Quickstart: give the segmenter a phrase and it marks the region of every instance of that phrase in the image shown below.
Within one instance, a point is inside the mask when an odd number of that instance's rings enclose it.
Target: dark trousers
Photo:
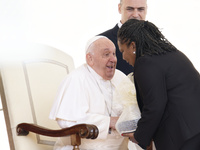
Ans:
[[[183,145],[180,150],[200,150],[200,132],[199,134],[186,141]]]

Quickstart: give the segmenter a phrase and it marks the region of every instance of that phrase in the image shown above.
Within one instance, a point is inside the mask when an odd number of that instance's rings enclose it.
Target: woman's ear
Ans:
[[[131,47],[132,47],[135,52],[136,50],[136,46],[135,42],[131,42]]]

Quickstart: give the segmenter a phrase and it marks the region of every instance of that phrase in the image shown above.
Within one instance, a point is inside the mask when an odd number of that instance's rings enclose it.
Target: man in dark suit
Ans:
[[[117,62],[117,66],[116,68],[120,70],[127,75],[133,72],[133,67],[130,65],[124,60],[123,60],[121,52],[119,50],[117,42],[117,34],[118,30],[124,22],[125,23],[127,20],[132,19],[145,20],[147,12],[147,0],[120,0],[120,2],[118,5],[118,10],[121,15],[121,19],[119,23],[113,28],[106,31],[100,34],[101,35],[103,35],[107,37],[115,44],[116,50]]]

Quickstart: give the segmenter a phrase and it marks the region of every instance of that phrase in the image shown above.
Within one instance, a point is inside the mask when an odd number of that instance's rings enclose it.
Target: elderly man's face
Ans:
[[[132,19],[145,20],[147,12],[147,0],[122,0],[122,1],[118,6],[119,13],[121,14],[121,23],[124,24],[127,20]]]
[[[108,80],[112,79],[114,75],[116,67],[117,60],[115,51],[115,47],[113,43],[108,39],[104,38],[101,38],[99,39],[93,43],[94,53],[89,55],[91,56],[90,66],[103,78],[103,79]]]

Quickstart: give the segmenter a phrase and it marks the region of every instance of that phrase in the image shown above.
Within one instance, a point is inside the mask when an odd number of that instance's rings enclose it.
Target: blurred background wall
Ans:
[[[74,58],[76,68],[85,62],[84,48],[88,39],[95,35],[113,27],[120,20],[120,16],[118,12],[118,6],[119,0],[44,0],[0,0],[0,42],[9,41],[10,43],[20,41],[36,42],[48,45],[59,49],[69,54]],[[162,31],[167,38],[171,42],[179,49],[185,53],[192,61],[198,70],[200,70],[199,57],[200,44],[199,40],[200,32],[200,0],[155,0],[147,0],[148,4],[148,13],[146,19],[156,24]],[[4,56],[10,57],[11,52],[6,52],[0,49],[0,55],[6,57]]]

